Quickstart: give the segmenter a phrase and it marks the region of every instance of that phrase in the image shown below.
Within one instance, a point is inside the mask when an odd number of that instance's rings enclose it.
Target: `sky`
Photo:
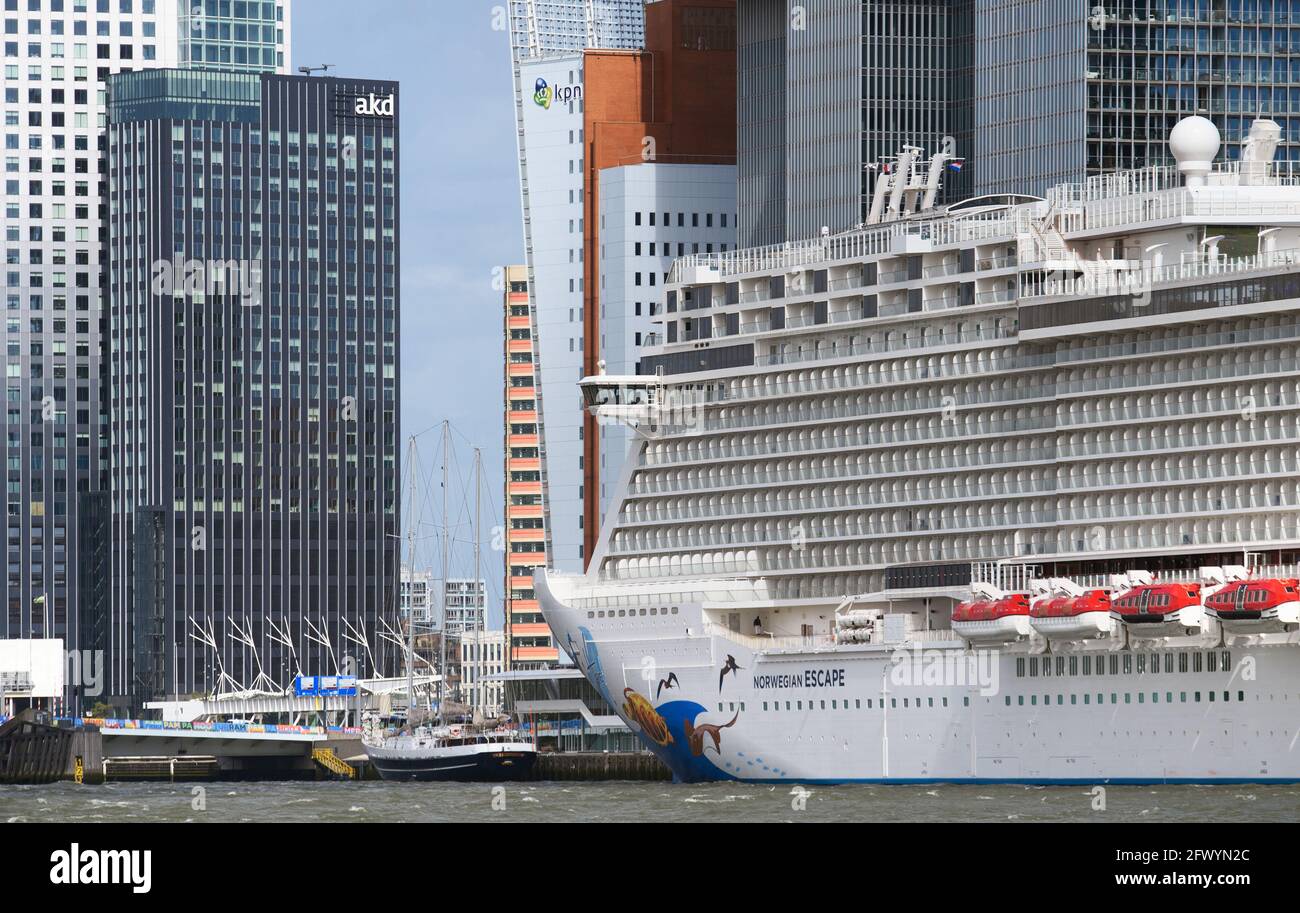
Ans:
[[[401,380],[403,438],[420,433],[419,565],[440,569],[437,491],[441,470],[439,424],[448,419],[455,429],[451,511],[454,530],[451,576],[471,576],[472,451],[481,447],[484,461],[483,570],[489,593],[489,627],[501,626],[502,553],[490,550],[493,528],[501,524],[503,488],[503,316],[497,268],[523,260],[523,240],[508,30],[493,27],[503,19],[501,0],[293,0],[293,67],[332,64],[329,75],[390,79],[401,82],[400,149],[402,271]],[[467,500],[457,476],[463,476],[471,491]]]

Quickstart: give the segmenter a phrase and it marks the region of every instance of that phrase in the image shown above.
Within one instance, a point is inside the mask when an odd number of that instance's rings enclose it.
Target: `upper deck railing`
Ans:
[[[714,274],[714,281],[723,281],[730,277],[752,273],[774,273],[778,271],[809,268],[818,264],[860,260],[899,251],[903,238],[914,237],[942,246],[968,242],[1014,238],[1019,222],[1003,208],[943,218],[905,220],[808,240],[717,253],[686,256],[675,261],[669,277],[669,285],[686,283],[691,273],[703,270]]]
[[[1101,273],[1045,282],[1039,288],[1022,290],[1019,300],[1030,301],[1042,298],[1127,295],[1139,298],[1155,287],[1186,280],[1226,280],[1243,273],[1280,270],[1291,271],[1300,263],[1300,249],[1287,249],[1234,258],[1223,255],[1211,256],[1205,254],[1188,258],[1180,263]]]
[[[1065,234],[1157,222],[1185,220],[1300,218],[1299,201],[1291,194],[1270,195],[1240,191],[1263,187],[1300,187],[1300,162],[1285,160],[1269,163],[1247,188],[1237,184],[1242,169],[1239,162],[1222,163],[1210,174],[1207,186],[1189,192],[1175,166],[1156,166],[1090,177],[1081,183],[1056,185],[1047,192],[1046,201],[937,217],[905,220],[807,240],[679,258],[668,276],[670,286],[703,281],[723,282],[739,276],[809,268],[828,263],[860,261],[887,254],[907,252],[905,238],[917,238],[939,247],[1013,239],[1032,233],[1034,224],[1051,214]]]

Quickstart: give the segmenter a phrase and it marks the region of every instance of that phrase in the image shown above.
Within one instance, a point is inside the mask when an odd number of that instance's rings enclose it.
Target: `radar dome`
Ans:
[[[1189,186],[1203,185],[1221,146],[1221,138],[1217,127],[1209,120],[1200,116],[1190,116],[1179,121],[1172,130],[1169,139],[1170,149]]]

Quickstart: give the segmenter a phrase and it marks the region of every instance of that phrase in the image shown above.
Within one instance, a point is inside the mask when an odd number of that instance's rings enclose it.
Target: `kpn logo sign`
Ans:
[[[580,100],[583,94],[582,85],[572,85],[563,87],[550,85],[545,78],[539,77],[535,82],[534,103],[544,109],[550,109],[553,103],[565,103]]]

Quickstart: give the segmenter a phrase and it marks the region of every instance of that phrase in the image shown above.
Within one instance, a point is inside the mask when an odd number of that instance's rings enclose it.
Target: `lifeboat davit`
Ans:
[[[1111,613],[1111,603],[1109,593],[1101,589],[1089,589],[1079,594],[1061,593],[1046,596],[1033,602],[1030,611],[1030,622],[1034,630],[1050,640],[1084,640],[1110,637],[1116,625]]]
[[[1238,580],[1230,583],[1206,599],[1204,603],[1206,614],[1219,620],[1227,632],[1239,634],[1283,633],[1300,624],[1300,582],[1295,579]]]
[[[1009,594],[998,598],[976,599],[956,605],[952,615],[952,629],[962,638],[970,643],[1006,644],[1028,637],[1031,632],[1029,615],[1030,611],[1029,598],[1023,594]]]
[[[1137,586],[1116,595],[1111,601],[1114,617],[1125,624],[1134,637],[1158,637],[1181,636],[1197,633],[1204,628],[1205,613],[1201,583],[1154,583]]]

